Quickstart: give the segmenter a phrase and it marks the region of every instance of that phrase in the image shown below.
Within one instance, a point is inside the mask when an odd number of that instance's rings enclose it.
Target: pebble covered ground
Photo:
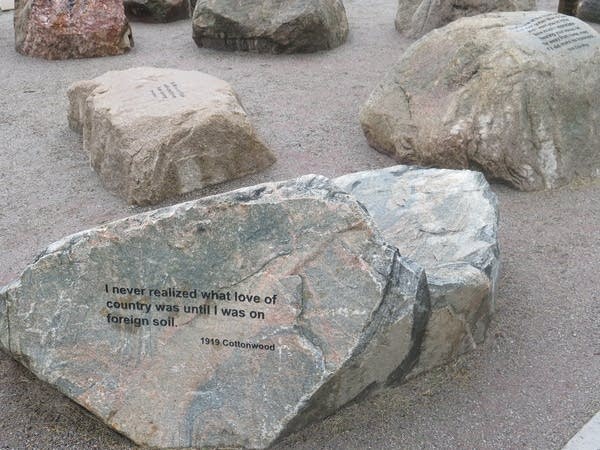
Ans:
[[[259,182],[284,179],[308,173],[336,176],[355,171],[394,165],[393,161],[369,148],[358,123],[358,109],[387,69],[410,43],[394,30],[395,0],[345,0],[351,30],[348,42],[335,50],[308,55],[262,55],[220,52],[197,48],[192,40],[189,20],[170,24],[132,24],[136,47],[128,56],[52,62],[21,56],[14,51],[12,12],[0,13],[0,255],[0,285],[11,280],[50,243],[66,235],[140,211],[104,190],[82,150],[81,137],[67,128],[66,91],[70,83],[100,75],[106,71],[144,65],[204,71],[232,83],[263,139],[277,154],[279,161],[265,172],[176,199],[172,203]],[[494,184],[500,201],[502,268],[497,312],[484,345],[455,363],[433,371],[374,398],[354,404],[276,445],[275,449],[420,449],[424,448],[543,449],[560,448],[600,407],[600,277],[600,182],[577,181],[570,186],[550,192],[522,193]],[[84,410],[35,378],[5,354],[0,352],[0,449],[129,449],[135,446],[88,415]],[[544,0],[539,9],[556,10],[556,2]]]

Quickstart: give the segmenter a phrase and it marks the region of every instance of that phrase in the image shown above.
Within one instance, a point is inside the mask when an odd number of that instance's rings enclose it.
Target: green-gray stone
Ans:
[[[194,10],[192,22],[194,40],[199,47],[207,47],[225,50],[237,50],[266,53],[303,53],[330,49],[341,45],[346,39],[348,32],[348,25],[344,6],[341,0],[263,0],[249,1],[227,0],[198,0]]]
[[[0,337],[3,346],[32,371],[140,445],[167,448],[222,446],[268,447],[276,439],[332,412],[361,394],[402,380],[416,363],[430,311],[427,283],[423,270],[386,244],[360,203],[322,177],[308,176],[286,182],[263,184],[134,216],[70,236],[50,246],[18,279],[0,293]],[[260,297],[257,302],[236,302],[234,293]],[[188,293],[188,298],[169,296],[168,287]],[[246,317],[226,316],[223,309],[242,311]],[[177,312],[158,311],[161,304],[179,307]],[[190,298],[194,290],[199,298],[205,290],[211,299]],[[117,309],[114,302],[137,309]],[[194,313],[183,309],[194,306],[198,308]]]

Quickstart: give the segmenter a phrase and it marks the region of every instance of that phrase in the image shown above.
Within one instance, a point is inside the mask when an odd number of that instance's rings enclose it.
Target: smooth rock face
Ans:
[[[17,0],[14,15],[15,43],[16,50],[22,54],[49,59],[61,59],[93,57],[124,54],[134,45],[130,27],[125,14],[122,0]]]
[[[168,22],[185,19],[189,19],[191,15],[190,0],[124,0],[124,4],[126,15],[133,20],[148,22]]]
[[[419,38],[432,30],[443,26],[462,17],[467,17],[491,12],[512,11],[523,11],[534,10],[536,6],[536,0],[399,0],[395,24],[397,30],[402,34],[411,38]]]
[[[452,168],[471,168],[483,171],[489,178],[501,180],[521,190],[552,188],[565,184],[575,176],[599,176],[600,154],[597,149],[600,132],[600,102],[592,101],[600,83],[600,37],[591,27],[576,18],[545,12],[514,12],[490,14],[459,20],[432,32],[409,47],[398,63],[375,89],[361,111],[361,124],[370,145],[403,163]]]
[[[228,83],[204,73],[143,67],[121,71],[109,72],[95,79],[76,83],[69,88],[69,123],[74,130],[83,130],[83,147],[90,154],[91,164],[107,188],[134,204],[150,204],[209,185],[244,176],[265,169],[275,161],[275,157],[258,138],[236,94]]]
[[[0,291],[0,343],[32,371],[140,445],[173,448],[217,446],[265,447],[283,434],[330,413],[358,395],[380,386],[401,381],[415,363],[429,314],[429,299],[424,272],[385,243],[361,204],[320,176],[307,176],[293,181],[260,185],[135,216],[65,238],[49,247],[17,280]]]
[[[447,362],[482,342],[494,308],[496,288],[499,272],[499,253],[497,236],[498,214],[496,198],[482,174],[477,172],[396,166],[390,168],[347,175],[333,180],[341,189],[350,193],[365,206],[381,230],[385,240],[398,248],[401,254],[415,261],[426,270],[431,298],[432,311],[418,363],[412,374],[416,374]]]
[[[229,50],[237,50],[268,53],[289,53],[312,52],[334,48],[342,44],[346,39],[348,32],[348,25],[344,6],[341,0],[263,0],[249,1],[227,0],[198,0],[193,15],[193,38],[198,46]]]

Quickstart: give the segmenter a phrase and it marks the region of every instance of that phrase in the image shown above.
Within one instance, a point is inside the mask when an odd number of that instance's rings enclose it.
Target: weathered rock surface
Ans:
[[[452,168],[472,168],[483,171],[490,179],[502,180],[521,190],[552,188],[565,184],[575,176],[598,176],[600,167],[598,137],[600,133],[600,103],[594,100],[600,81],[600,37],[591,27],[576,18],[545,12],[513,12],[488,14],[459,20],[432,32],[409,47],[395,67],[375,89],[361,111],[361,124],[370,145],[403,163]]]
[[[120,71],[109,72],[95,79],[76,83],[69,88],[69,123],[74,130],[83,130],[83,147],[90,154],[91,164],[107,188],[134,204],[150,204],[209,185],[244,176],[265,169],[275,161],[275,157],[258,138],[236,94],[228,83],[206,74],[198,72],[143,67]]]
[[[125,14],[122,0],[17,0],[14,14],[15,46],[17,51],[27,55],[49,59],[62,59],[92,57],[124,54],[133,46],[132,34]]]
[[[344,6],[341,0],[260,0],[249,2],[234,0],[198,0],[193,15],[193,38],[198,46],[229,50],[239,50],[266,53],[289,53],[312,52],[334,48],[342,44],[346,39],[348,32],[348,25]]]
[[[0,291],[0,343],[32,371],[140,445],[175,448],[218,446],[264,447],[283,434],[330,413],[358,395],[382,385],[399,382],[414,365],[430,311],[425,272],[385,243],[361,204],[322,177],[307,176],[292,181],[260,185],[145,213],[71,236],[50,246],[17,280]]]
[[[390,168],[352,174],[335,179],[334,183],[357,198],[368,210],[388,243],[398,248],[401,254],[415,261],[426,270],[431,298],[432,311],[418,363],[411,374],[416,374],[452,360],[458,355],[472,349],[484,340],[486,330],[494,309],[496,286],[499,270],[499,253],[497,236],[498,214],[496,198],[482,174],[477,172],[396,166]]]
[[[133,20],[148,22],[168,22],[191,18],[191,8],[189,0],[124,0],[124,4],[126,15]]]
[[[443,26],[462,17],[467,17],[491,12],[512,11],[523,11],[534,10],[536,6],[536,0],[399,0],[395,24],[397,30],[402,34],[411,38],[419,38],[432,30]]]

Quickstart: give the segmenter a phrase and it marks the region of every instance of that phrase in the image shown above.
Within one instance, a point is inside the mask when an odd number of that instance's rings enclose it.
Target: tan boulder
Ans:
[[[258,138],[236,94],[228,83],[206,74],[198,72],[143,67],[120,71],[109,72],[95,79],[76,83],[69,88],[69,122],[72,128],[83,132],[83,147],[90,155],[91,164],[107,188],[134,204],[150,204],[206,186],[241,177],[265,169],[275,161],[275,157]]]

